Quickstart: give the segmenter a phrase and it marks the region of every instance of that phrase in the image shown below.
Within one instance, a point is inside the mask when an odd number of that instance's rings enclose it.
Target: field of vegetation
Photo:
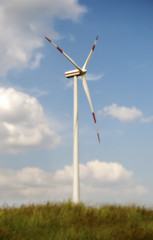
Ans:
[[[74,240],[139,240],[153,240],[153,210],[135,206],[130,206],[106,205],[97,207],[86,206],[82,203],[75,205],[69,201],[65,203],[50,203],[16,207],[2,207],[0,210],[0,240]]]

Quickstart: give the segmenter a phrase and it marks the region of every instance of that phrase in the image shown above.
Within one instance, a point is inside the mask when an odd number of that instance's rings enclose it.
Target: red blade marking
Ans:
[[[94,112],[92,113],[94,120],[95,124],[96,122],[96,120]]]
[[[95,43],[92,48],[92,51],[94,51],[95,47]]]
[[[51,40],[47,37],[45,35],[45,39],[47,39],[51,44]]]
[[[57,49],[63,54],[63,52],[57,45]]]

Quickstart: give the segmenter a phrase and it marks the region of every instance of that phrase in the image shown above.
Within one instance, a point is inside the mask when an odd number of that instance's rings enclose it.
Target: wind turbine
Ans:
[[[89,103],[92,113],[97,132],[97,137],[100,144],[100,138],[97,125],[96,123],[96,119],[91,100],[87,83],[85,75],[87,71],[86,69],[87,67],[93,52],[95,48],[96,43],[98,39],[98,35],[95,41],[89,54],[82,68],[79,67],[65,52],[49,39],[48,37],[44,36],[46,40],[47,40],[63,54],[76,68],[76,69],[69,71],[65,72],[65,77],[70,78],[74,77],[74,111],[73,140],[73,202],[77,204],[80,200],[80,189],[79,170],[79,139],[78,120],[78,76],[82,76],[82,82],[84,89],[85,92],[88,99]]]

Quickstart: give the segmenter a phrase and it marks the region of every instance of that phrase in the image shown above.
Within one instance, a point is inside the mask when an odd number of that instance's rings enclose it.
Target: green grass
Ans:
[[[135,206],[124,206],[108,205],[97,207],[86,206],[82,203],[75,205],[70,202],[64,203],[47,203],[43,205],[33,205],[17,207],[4,207],[0,209],[0,240],[53,240],[103,240],[143,240],[153,240],[153,210]]]

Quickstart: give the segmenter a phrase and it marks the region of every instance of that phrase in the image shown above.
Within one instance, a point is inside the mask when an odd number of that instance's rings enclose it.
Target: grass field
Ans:
[[[2,207],[0,210],[0,240],[53,240],[89,240],[136,240],[140,239],[149,240],[153,240],[153,210],[135,206],[127,206],[107,205],[96,208],[98,207],[85,206],[84,204],[73,205],[70,201],[65,203],[47,203],[43,205],[33,205],[17,207]]]

